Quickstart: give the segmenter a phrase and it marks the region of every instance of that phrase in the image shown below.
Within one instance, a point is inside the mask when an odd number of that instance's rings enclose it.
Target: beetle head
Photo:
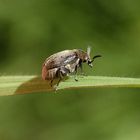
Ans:
[[[91,67],[93,67],[93,66],[92,62],[96,59],[95,58],[101,57],[101,55],[95,55],[92,59],[91,61],[90,56],[91,48],[89,46],[87,49],[87,57],[85,59],[87,64]]]

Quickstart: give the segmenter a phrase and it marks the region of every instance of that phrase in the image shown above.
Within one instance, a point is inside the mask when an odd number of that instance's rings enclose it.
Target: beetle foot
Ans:
[[[58,88],[57,84],[54,89],[54,92],[57,93]]]
[[[81,73],[82,76],[87,76],[87,74],[85,73]]]
[[[80,78],[84,78],[85,76],[89,76],[88,75],[84,73],[80,73],[79,77],[80,75]]]

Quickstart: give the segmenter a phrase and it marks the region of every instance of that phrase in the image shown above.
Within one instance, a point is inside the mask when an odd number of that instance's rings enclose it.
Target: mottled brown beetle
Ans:
[[[87,50],[87,52],[84,51],[79,49],[67,50],[62,51],[54,54],[47,58],[43,64],[42,71],[42,78],[45,80],[51,80],[51,85],[52,87],[52,83],[55,78],[59,78],[59,80],[57,84],[58,85],[61,80],[66,76],[67,76],[72,73],[77,74],[77,69],[80,68],[82,72],[82,63],[86,62],[90,67],[93,67],[92,63],[96,57],[101,57],[101,55],[98,55],[94,56],[92,60],[90,58],[90,47],[88,47]],[[74,79],[77,81],[79,81],[76,78]]]

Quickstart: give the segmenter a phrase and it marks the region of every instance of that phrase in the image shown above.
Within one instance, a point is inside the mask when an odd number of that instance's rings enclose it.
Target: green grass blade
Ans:
[[[140,79],[136,78],[128,78],[114,77],[98,76],[86,76],[82,78],[80,78],[79,77],[78,82],[74,82],[74,78],[71,78],[67,80],[64,82],[62,82],[58,88],[59,89],[74,88],[92,87],[138,87],[136,88],[140,87]]]
[[[21,94],[31,93],[38,92],[47,92],[49,93],[56,90],[50,86],[50,81],[44,81],[38,76],[1,76],[0,79],[0,96],[10,95]],[[80,89],[88,87],[92,88],[97,87],[131,87],[140,88],[140,79],[138,78],[128,78],[114,77],[96,76],[87,76],[81,77],[81,75],[78,79],[78,82],[74,81],[74,77],[70,77],[66,80],[60,83],[60,84],[57,88],[57,90],[67,89],[71,89],[78,88]]]

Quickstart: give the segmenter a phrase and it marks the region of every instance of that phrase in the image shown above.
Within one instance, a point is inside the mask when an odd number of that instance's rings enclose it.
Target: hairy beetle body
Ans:
[[[93,62],[95,58],[100,57],[100,55],[98,55],[94,56],[92,60],[90,58],[90,48],[88,48],[86,53],[85,51],[79,49],[67,50],[62,51],[54,54],[47,58],[43,64],[42,71],[42,78],[45,80],[51,80],[51,85],[55,78],[59,78],[59,80],[57,84],[58,85],[61,80],[66,76],[72,73],[77,73],[77,69],[80,67],[82,71],[82,63],[86,62],[91,68],[92,66],[92,62]],[[76,81],[78,80],[76,79],[75,79]]]

